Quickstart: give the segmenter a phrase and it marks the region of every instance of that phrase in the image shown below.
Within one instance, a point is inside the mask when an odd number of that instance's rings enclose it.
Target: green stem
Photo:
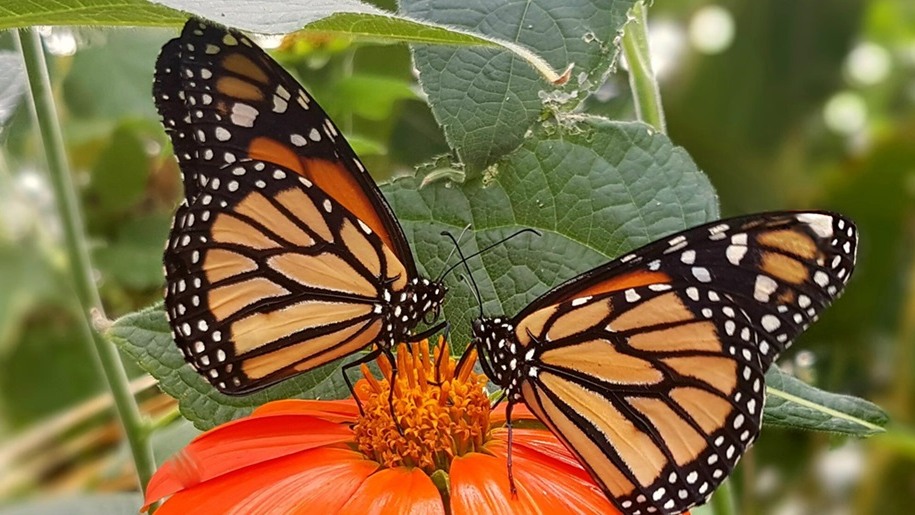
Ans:
[[[636,114],[638,119],[652,126],[661,132],[666,134],[666,124],[658,84],[651,65],[647,33],[646,9],[642,1],[635,3],[630,13],[631,19],[625,27],[622,39],[622,48],[629,70],[629,81],[635,104]]]
[[[726,479],[713,494],[710,505],[713,513],[716,515],[733,515],[737,513],[735,500],[733,491],[730,484],[730,480]]]
[[[95,283],[78,199],[67,160],[40,36],[35,28],[19,30],[16,38],[25,62],[36,117],[48,165],[60,218],[63,226],[70,273],[84,316],[83,329],[88,339],[92,340],[105,377],[112,392],[115,404],[132,452],[141,488],[145,488],[155,469],[152,451],[148,441],[148,434],[135,399],[130,390],[128,377],[114,345],[93,329],[92,317],[105,319],[100,296]]]

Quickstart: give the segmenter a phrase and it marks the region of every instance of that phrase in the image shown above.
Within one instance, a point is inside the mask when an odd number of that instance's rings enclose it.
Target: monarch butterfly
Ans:
[[[378,348],[363,360],[371,359],[400,341],[415,341],[425,336],[411,334],[420,321],[437,318],[446,290],[440,281],[420,277],[404,234],[382,194],[340,132],[313,98],[280,66],[243,34],[193,19],[187,22],[180,36],[166,43],[157,59],[153,95],[181,168],[185,197],[175,216],[163,259],[167,282],[165,305],[175,341],[188,362],[223,394],[246,394],[375,344]]]
[[[506,392],[509,426],[512,406],[521,401],[573,451],[616,506],[626,514],[679,513],[707,500],[759,434],[765,395],[764,374],[776,358],[842,291],[854,267],[857,229],[849,219],[829,212],[772,212],[713,222],[660,240],[568,281],[535,300],[512,319],[481,317],[473,322],[471,346],[477,347],[483,371]]]

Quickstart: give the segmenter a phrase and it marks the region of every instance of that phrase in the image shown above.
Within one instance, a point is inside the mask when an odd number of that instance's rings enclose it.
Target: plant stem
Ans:
[[[145,487],[155,470],[155,466],[147,432],[136,401],[131,392],[127,375],[115,346],[101,334],[93,329],[92,317],[104,318],[102,303],[95,283],[78,199],[67,160],[40,36],[34,27],[14,33],[25,62],[36,118],[45,152],[60,219],[63,226],[70,273],[83,314],[83,329],[87,339],[92,339],[103,372],[113,396],[115,405],[126,434],[133,456],[141,489]]]
[[[731,487],[730,480],[726,479],[718,488],[714,493],[711,500],[711,504],[712,512],[716,515],[733,515],[737,514],[733,491]]]
[[[631,19],[625,27],[622,39],[622,48],[629,71],[629,81],[635,104],[636,114],[638,119],[652,126],[662,133],[666,133],[666,124],[658,84],[651,65],[647,31],[646,9],[643,2],[639,1],[632,8],[630,12]]]

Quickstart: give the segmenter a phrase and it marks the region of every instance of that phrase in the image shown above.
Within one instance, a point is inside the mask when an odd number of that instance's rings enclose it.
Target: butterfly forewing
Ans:
[[[849,220],[829,212],[781,213],[755,215],[717,222],[668,237],[576,278],[544,295],[505,325],[518,350],[505,352],[503,338],[477,334],[493,364],[489,370],[509,370],[500,377],[512,400],[525,402],[579,457],[612,500],[627,513],[678,513],[704,501],[731,471],[744,451],[758,437],[765,394],[764,373],[781,352],[841,292],[854,266],[856,230]]]
[[[244,159],[256,159],[279,164],[307,178],[334,198],[371,228],[397,255],[412,276],[416,274],[415,265],[404,235],[377,186],[334,123],[299,83],[242,33],[191,19],[185,26],[180,38],[166,44],[157,64],[157,79],[154,95],[165,125],[179,127],[170,134],[184,133],[193,141],[192,145],[175,143],[177,155],[185,147],[193,147],[185,153],[193,156],[196,173],[207,178],[223,167]],[[183,103],[183,112],[175,103],[175,98]],[[179,90],[174,90],[176,81],[180,81]]]

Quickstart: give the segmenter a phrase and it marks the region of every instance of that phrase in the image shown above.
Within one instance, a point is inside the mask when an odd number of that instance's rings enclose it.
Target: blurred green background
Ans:
[[[857,221],[861,235],[859,266],[845,296],[782,358],[782,366],[820,388],[867,398],[883,406],[893,417],[886,433],[865,441],[840,442],[825,435],[767,428],[734,477],[741,514],[833,514],[908,513],[915,504],[915,53],[915,3],[910,0],[738,0],[723,2],[657,0],[649,12],[651,45],[672,140],[685,147],[718,189],[724,216],[769,209],[820,208],[839,210]],[[0,36],[0,134],[0,470],[17,470],[0,476],[0,503],[52,492],[119,490],[132,485],[126,451],[119,447],[117,427],[106,422],[102,383],[89,342],[81,340],[82,323],[66,273],[61,231],[24,88],[22,67],[9,34]],[[177,30],[52,28],[43,29],[68,150],[80,192],[100,288],[109,316],[119,316],[162,300],[161,251],[181,188],[176,168],[149,95],[157,50]],[[288,37],[259,40],[297,75],[341,127],[378,180],[405,173],[449,150],[413,78],[407,47],[356,45],[341,40]],[[588,111],[617,119],[634,119],[625,70],[619,70],[588,103]],[[161,415],[174,409],[131,367],[147,412]],[[160,451],[165,455],[191,433],[173,426]]]

